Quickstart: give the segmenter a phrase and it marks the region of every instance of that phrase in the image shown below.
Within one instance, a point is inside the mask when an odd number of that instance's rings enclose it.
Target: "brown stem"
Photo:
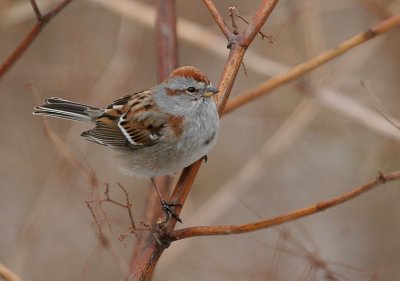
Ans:
[[[376,178],[367,183],[356,188],[349,192],[336,197],[329,200],[323,201],[289,213],[284,215],[278,216],[273,218],[246,224],[233,226],[202,226],[185,228],[173,231],[170,236],[173,241],[188,238],[200,236],[223,235],[227,235],[238,234],[256,231],[278,225],[301,218],[320,212],[348,201],[388,181],[396,180],[400,178],[400,171],[396,171],[391,173],[385,174],[380,173]]]
[[[254,87],[231,99],[224,110],[224,115],[247,103],[261,96],[270,92],[274,89],[296,79],[344,53],[361,44],[399,25],[400,25],[400,13],[389,18],[378,23],[378,24],[366,31],[358,34],[340,44],[336,47],[326,51],[315,57],[290,69],[286,73],[280,74]]]
[[[210,13],[213,17],[215,21],[221,30],[228,40],[230,40],[234,34],[233,33],[228,26],[212,0],[203,0],[203,2],[208,9]]]
[[[73,0],[63,0],[55,6],[47,13],[44,15],[41,14],[37,6],[35,1],[31,1],[32,6],[36,16],[38,20],[32,29],[28,33],[22,41],[12,52],[5,60],[0,67],[0,80],[5,74],[18,60],[28,48],[43,29],[46,24],[55,16],[68,4]]]

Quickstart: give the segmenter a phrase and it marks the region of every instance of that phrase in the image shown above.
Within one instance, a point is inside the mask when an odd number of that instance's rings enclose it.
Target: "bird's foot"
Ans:
[[[162,223],[166,223],[170,218],[171,216],[176,220],[181,223],[182,223],[182,221],[178,215],[171,209],[177,207],[182,208],[182,204],[168,202],[162,199],[161,201],[161,205],[162,209],[165,214],[165,218],[162,222]]]

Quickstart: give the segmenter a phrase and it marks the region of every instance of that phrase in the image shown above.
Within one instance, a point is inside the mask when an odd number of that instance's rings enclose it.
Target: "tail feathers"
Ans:
[[[38,115],[48,116],[66,119],[83,122],[92,122],[103,113],[102,109],[91,107],[86,105],[73,102],[59,98],[47,98],[42,105],[35,107],[33,114]]]

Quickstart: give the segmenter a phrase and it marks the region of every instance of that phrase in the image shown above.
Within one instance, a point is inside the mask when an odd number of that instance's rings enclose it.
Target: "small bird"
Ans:
[[[170,208],[178,206],[163,199],[154,181],[154,177],[164,175],[172,174],[202,158],[213,148],[217,140],[219,124],[219,116],[213,97],[218,91],[201,71],[191,66],[184,66],[174,70],[165,81],[149,89],[124,96],[116,100],[104,108],[98,108],[54,97],[45,99],[43,104],[34,108],[33,114],[54,117],[82,122],[88,122],[96,124],[93,129],[84,132],[80,135],[91,142],[110,147],[115,150],[122,161],[123,170],[131,175],[150,177],[160,199],[162,208],[166,215],[165,222],[171,215],[180,222],[181,220]]]

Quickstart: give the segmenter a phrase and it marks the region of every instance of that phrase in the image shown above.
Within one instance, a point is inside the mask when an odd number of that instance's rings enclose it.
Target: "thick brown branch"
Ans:
[[[315,57],[290,69],[286,73],[280,74],[250,89],[230,100],[225,109],[224,114],[228,113],[260,96],[261,96],[270,92],[274,89],[298,78],[320,66],[359,45],[399,25],[400,25],[400,14],[391,17],[378,23],[378,24],[366,31],[358,34],[351,38],[343,42],[336,47],[326,51]]]
[[[396,171],[391,173],[385,174],[380,173],[377,177],[368,183],[362,185],[347,193],[341,195],[329,200],[323,201],[318,203],[292,212],[284,215],[261,221],[234,226],[206,226],[192,227],[176,230],[170,234],[173,241],[182,239],[200,236],[223,235],[227,235],[238,234],[256,231],[278,225],[301,218],[308,216],[346,202],[365,193],[370,190],[388,181],[396,180],[400,178],[400,171]]]
[[[0,80],[4,76],[7,71],[13,66],[32,43],[34,40],[43,29],[46,24],[55,16],[68,4],[73,0],[64,0],[52,8],[49,12],[44,15],[41,14],[37,6],[35,1],[32,0],[31,2],[36,16],[38,20],[34,26],[25,37],[22,41],[12,52],[5,60],[0,67]]]

